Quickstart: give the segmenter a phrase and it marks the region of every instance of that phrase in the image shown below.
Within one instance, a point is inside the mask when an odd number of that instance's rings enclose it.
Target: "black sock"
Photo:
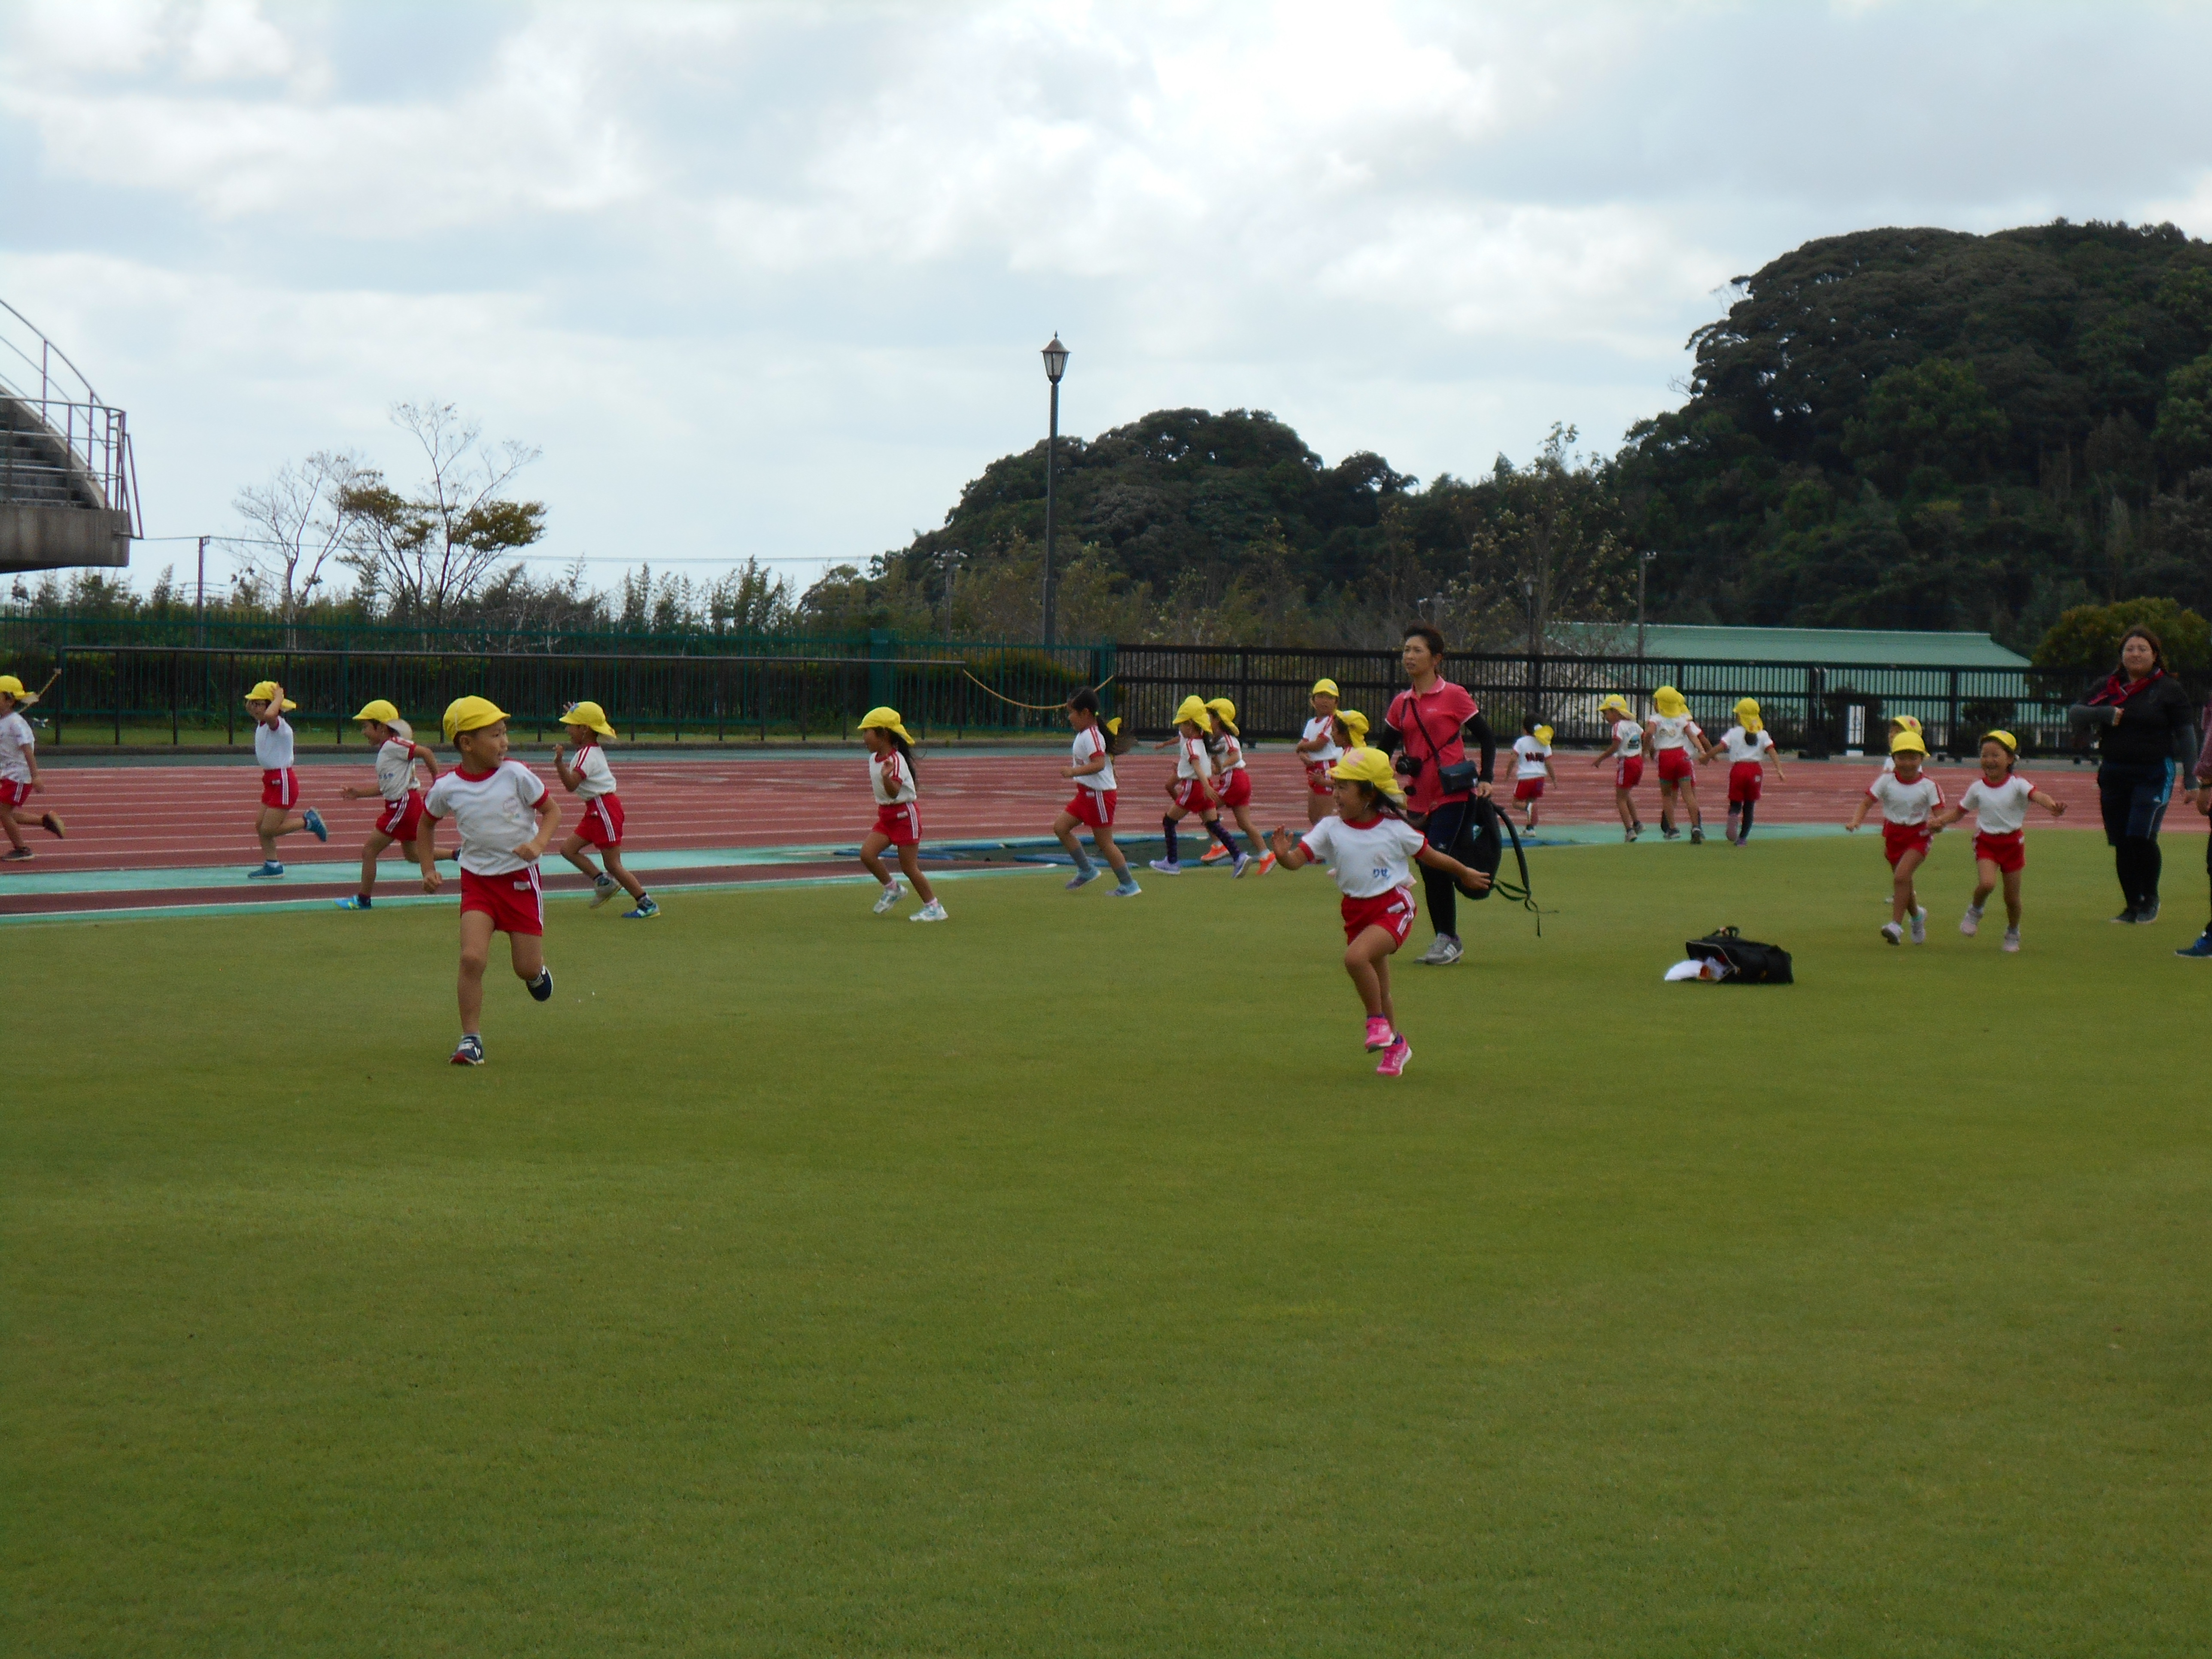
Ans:
[[[359,892],[356,896],[357,903],[360,908],[371,908],[373,903],[372,896],[366,892]]]
[[[1742,804],[1740,827],[1738,836],[1739,841],[1747,838],[1752,830],[1754,815],[1755,803],[1747,801]]]
[[[2142,842],[2138,890],[2140,908],[2148,910],[2159,903],[2159,891],[2162,872],[2162,854],[2157,840],[2145,837]]]
[[[1233,839],[1218,819],[1206,825],[1208,831],[1222,846],[1224,849],[1233,855],[1237,854],[1238,850]]]
[[[1165,847],[1165,856],[1164,861],[1171,864],[1179,862],[1177,821],[1171,817],[1163,817]]]

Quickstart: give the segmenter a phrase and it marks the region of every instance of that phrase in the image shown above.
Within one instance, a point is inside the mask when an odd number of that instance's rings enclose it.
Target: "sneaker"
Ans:
[[[1623,835],[1624,843],[1634,843],[1638,838],[1638,831],[1632,828],[1624,830]]]
[[[1241,878],[1247,872],[1253,861],[1252,855],[1248,853],[1240,852],[1235,855],[1232,872],[1233,877]]]
[[[0,854],[0,861],[19,862],[31,860],[36,856],[31,848],[11,848],[5,854]]]
[[[1923,906],[1915,911],[1911,919],[1910,929],[1911,940],[1915,945],[1924,945],[1927,939],[1926,921],[1928,912]]]
[[[2007,952],[2018,952],[2021,948],[2020,933],[2018,927],[2008,927],[2003,936],[2001,946],[2002,950]]]
[[[57,839],[65,839],[67,831],[64,820],[56,813],[49,811],[41,814],[40,826]]]
[[[1395,1078],[1401,1075],[1411,1055],[1410,1043],[1401,1036],[1396,1036],[1384,1053],[1376,1069],[1377,1075]]]
[[[1703,844],[1705,840],[1704,831],[1701,827],[1693,826],[1689,832],[1689,839],[1692,844]]]
[[[2137,925],[2148,925],[2157,921],[2160,909],[2160,900],[2154,898],[2148,905],[2138,909],[2135,918]]]
[[[1098,878],[1103,872],[1097,866],[1079,868],[1073,878],[1065,884],[1065,890],[1074,891]]]
[[[1903,930],[1899,924],[1893,921],[1883,924],[1879,931],[1887,943],[1893,946],[1899,945],[1902,940]]]
[[[884,885],[878,899],[872,906],[873,914],[879,915],[887,913],[904,895],[904,888],[899,881],[894,879]]]
[[[2140,919],[2137,910],[2131,905],[2122,912],[2110,918],[2110,921],[2115,924],[2133,925]]]
[[[1201,865],[1210,866],[1231,856],[1229,850],[1217,842],[1212,842],[1199,860]]]
[[[908,919],[912,921],[921,922],[942,921],[949,918],[940,902],[933,899]]]
[[[484,1063],[484,1050],[481,1037],[476,1035],[463,1036],[452,1056],[450,1063],[456,1066],[479,1066]]]
[[[1261,856],[1257,866],[1256,873],[1263,875],[1270,872],[1277,866],[1278,861],[1277,856],[1270,850],[1263,853]]]
[[[1395,1038],[1389,1019],[1379,1016],[1367,1018],[1365,1024],[1364,1046],[1369,1052],[1387,1048]]]
[[[658,916],[660,913],[660,908],[649,895],[639,901],[636,906],[629,911],[623,913],[622,919],[629,920],[646,920]]]
[[[542,969],[540,974],[535,980],[526,981],[526,988],[534,1000],[543,1003],[550,1000],[554,991],[554,979],[549,966]]]
[[[329,838],[329,832],[326,824],[317,810],[311,807],[304,811],[303,820],[305,826],[319,842],[327,843]]]
[[[345,911],[365,911],[373,908],[371,896],[365,895],[356,895],[341,897],[334,901],[335,908]]]
[[[603,872],[594,878],[593,889],[589,908],[595,909],[613,899],[622,891],[619,884],[610,876]]]
[[[2212,958],[2212,927],[2209,927],[2205,933],[2191,945],[2177,950],[2174,953],[2179,957],[2197,958]]]
[[[1982,908],[1970,905],[1966,910],[1960,925],[1960,931],[1963,936],[1971,938],[1976,936],[1983,914]]]
[[[1450,965],[1460,961],[1463,954],[1463,947],[1456,936],[1438,934],[1428,951],[1416,960],[1418,963],[1426,965]]]
[[[1141,887],[1132,878],[1120,883],[1113,890],[1110,896],[1122,898],[1138,896],[1142,892]]]
[[[280,862],[268,860],[258,867],[246,872],[247,879],[263,879],[282,878],[286,874],[285,866]]]
[[[1178,876],[1183,872],[1183,867],[1179,860],[1157,860],[1150,861],[1149,867],[1157,872],[1165,875]]]
[[[1662,824],[1661,832],[1663,839],[1669,842],[1680,838],[1682,832],[1675,826],[1669,824]]]

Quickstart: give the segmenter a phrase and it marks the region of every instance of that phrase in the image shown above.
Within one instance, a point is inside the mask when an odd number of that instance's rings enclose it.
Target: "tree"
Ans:
[[[1991,402],[1970,362],[1940,358],[1886,371],[1869,389],[1863,414],[1846,422],[1843,450],[1891,495],[1901,494],[1917,479],[1927,479],[1936,489],[1984,477],[2000,453],[2009,428],[2007,417]]]
[[[2166,464],[2182,472],[2212,464],[2212,352],[2169,374],[2151,437]]]
[[[289,630],[324,584],[324,568],[335,558],[343,563],[356,522],[349,501],[371,475],[350,453],[318,450],[301,460],[283,465],[266,484],[246,488],[234,498],[234,508],[246,526],[246,534],[224,539],[238,549],[243,562],[258,579],[255,586],[270,593],[278,617]]]
[[[1620,621],[1628,613],[1635,583],[1635,554],[1626,537],[1624,516],[1602,466],[1571,453],[1577,430],[1555,424],[1535,459],[1521,469],[1499,455],[1487,480],[1465,492],[1465,560],[1444,588],[1431,614],[1460,649],[1558,649],[1555,623]]]
[[[2212,665],[2212,627],[2203,617],[2170,599],[2145,597],[2101,605],[2076,606],[2065,611],[2038,645],[2031,659],[2038,669],[2052,671],[2057,688],[2070,688],[2075,678],[2112,670],[2118,663],[2120,641],[2129,629],[2145,626],[2159,635],[2169,668],[2193,674]]]

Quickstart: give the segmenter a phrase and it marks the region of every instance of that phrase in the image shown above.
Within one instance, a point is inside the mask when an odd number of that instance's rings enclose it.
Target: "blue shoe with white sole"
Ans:
[[[643,920],[656,917],[660,914],[660,907],[648,896],[641,901],[632,910],[623,913],[621,920]]]
[[[2191,945],[2176,950],[2175,954],[2179,957],[2201,959],[2212,957],[2212,927],[2197,939]]]
[[[1065,890],[1071,891],[1076,890],[1098,878],[1102,872],[1095,865],[1085,868],[1079,869],[1074,877],[1065,884]]]
[[[330,838],[327,826],[318,811],[311,807],[303,811],[303,822],[308,831],[320,842],[326,843]]]
[[[371,898],[368,896],[355,895],[341,897],[334,901],[335,908],[343,911],[365,911],[373,908]]]
[[[264,879],[281,878],[286,874],[285,866],[280,862],[268,860],[258,867],[246,872],[246,879]]]
[[[479,1066],[484,1063],[484,1049],[480,1036],[469,1035],[462,1037],[451,1058],[451,1064],[457,1066]]]

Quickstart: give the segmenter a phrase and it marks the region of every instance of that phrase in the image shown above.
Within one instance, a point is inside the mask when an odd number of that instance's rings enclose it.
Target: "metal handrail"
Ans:
[[[15,307],[0,300],[0,393],[36,419],[40,431],[67,457],[67,465],[17,458],[16,426],[7,427],[6,454],[0,460],[0,498],[23,500],[16,478],[22,472],[43,479],[61,478],[97,496],[89,505],[125,514],[131,537],[142,535],[133,453],[125,411],[105,402],[70,358]]]

